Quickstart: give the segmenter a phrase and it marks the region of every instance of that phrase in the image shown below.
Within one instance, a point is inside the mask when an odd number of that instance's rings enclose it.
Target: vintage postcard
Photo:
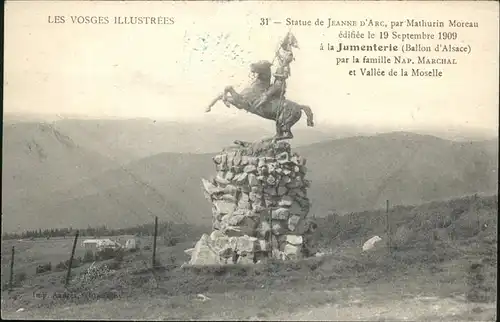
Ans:
[[[216,320],[469,320],[496,321],[498,188],[499,3],[495,1],[182,1],[5,1],[2,193],[1,317],[15,319]]]

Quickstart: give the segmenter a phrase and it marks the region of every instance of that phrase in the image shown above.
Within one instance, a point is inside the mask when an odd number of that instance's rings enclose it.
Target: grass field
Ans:
[[[497,196],[484,197],[470,196],[446,201],[414,206],[392,208],[390,212],[392,252],[383,241],[371,252],[361,252],[361,244],[376,233],[386,242],[384,212],[375,211],[320,219],[318,238],[325,256],[285,263],[278,262],[249,266],[234,266],[190,268],[180,267],[188,258],[182,251],[190,248],[199,236],[193,236],[193,241],[168,247],[159,242],[157,254],[161,266],[154,271],[150,269],[152,251],[143,250],[126,255],[111,275],[87,284],[72,283],[66,292],[73,294],[97,294],[93,297],[84,296],[64,300],[51,298],[50,294],[64,291],[64,271],[35,274],[35,268],[40,263],[50,261],[54,263],[68,259],[72,243],[71,238],[28,241],[7,241],[2,244],[2,286],[8,277],[10,249],[13,243],[18,251],[14,270],[26,272],[26,279],[18,284],[12,293],[2,290],[2,317],[28,318],[171,319],[289,319],[393,320],[405,318],[423,320],[495,320],[497,249],[497,229],[498,203]],[[475,262],[482,262],[483,299],[479,302],[466,299],[471,290],[469,268]],[[73,276],[77,276],[87,268],[88,264],[72,270]],[[46,292],[49,296],[43,300],[34,296],[34,292]],[[201,293],[209,297],[208,301],[202,301],[196,296]],[[84,256],[80,244],[76,256]],[[22,307],[24,312],[15,312]]]

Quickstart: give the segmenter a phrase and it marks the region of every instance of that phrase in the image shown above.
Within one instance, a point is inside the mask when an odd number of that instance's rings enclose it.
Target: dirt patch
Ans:
[[[456,320],[471,320],[494,321],[495,304],[471,304],[456,298],[442,298],[424,293],[422,289],[411,289],[407,287],[401,293],[401,286],[394,288],[391,283],[363,288],[352,288],[312,291],[292,291],[248,290],[224,293],[205,293],[209,300],[203,300],[196,295],[180,296],[144,296],[133,299],[118,299],[111,301],[98,301],[90,304],[74,305],[67,305],[51,308],[34,308],[21,312],[3,312],[3,317],[28,319],[33,318],[54,319],[63,316],[68,319],[80,318],[91,319],[116,319],[187,320],[192,319],[215,320],[356,320]]]
[[[450,321],[467,320],[496,321],[496,316],[495,305],[493,304],[471,307],[471,305],[454,299],[446,298],[428,297],[426,298],[418,297],[413,299],[397,300],[385,301],[385,303],[372,303],[358,299],[343,303],[328,304],[321,307],[315,307],[290,314],[280,314],[267,317],[271,320],[328,320],[345,321],[349,320],[368,321],[385,321],[389,320],[396,321],[408,320],[417,321]]]

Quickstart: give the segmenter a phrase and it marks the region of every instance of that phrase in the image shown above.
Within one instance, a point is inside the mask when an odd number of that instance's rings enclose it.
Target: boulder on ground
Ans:
[[[362,248],[364,252],[370,250],[374,248],[376,243],[380,242],[382,240],[379,236],[375,236],[371,238],[364,243]]]
[[[222,262],[219,256],[214,252],[210,246],[210,238],[207,234],[203,234],[202,236],[195,246],[191,254],[191,259],[189,264],[194,265],[208,265],[221,264]]]

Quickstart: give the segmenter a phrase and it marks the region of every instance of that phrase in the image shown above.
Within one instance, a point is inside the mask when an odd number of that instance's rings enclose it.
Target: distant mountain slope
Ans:
[[[232,122],[222,122],[213,117],[207,116],[207,122],[185,122],[159,121],[148,119],[109,120],[87,120],[65,119],[55,122],[54,126],[80,144],[101,154],[110,156],[123,163],[165,152],[198,153],[210,153],[218,151],[223,147],[231,144],[235,139],[248,140],[257,140],[274,135],[274,125],[271,121],[263,120],[254,120],[249,124],[241,125],[237,118]],[[305,120],[302,127],[298,124],[296,129],[297,137],[292,144],[297,145],[309,144],[329,139],[353,135],[357,133],[354,129],[345,127],[336,129],[326,128],[305,128]]]
[[[354,137],[324,142],[296,148],[298,152],[307,158],[308,176],[312,183],[309,195],[313,203],[312,213],[320,217],[326,215],[331,211],[351,211],[381,207],[388,198],[392,204],[409,204],[479,192],[497,191],[498,140],[462,143],[443,140],[435,137],[399,132],[368,137]],[[211,206],[204,198],[201,187],[201,177],[207,178],[215,173],[210,154],[161,153],[102,173],[58,192],[28,199],[26,205],[20,202],[7,200],[8,205],[4,209],[4,229],[13,229],[19,225],[25,228],[95,224],[101,223],[116,227],[125,227],[150,221],[155,214],[161,219],[207,224],[211,222]]]
[[[388,198],[393,204],[410,204],[437,199],[446,198],[476,192],[493,192],[497,190],[498,150],[498,140],[475,142],[453,142],[426,135],[418,135],[401,131],[369,137],[355,137],[316,144],[296,149],[302,154],[308,157],[309,176],[313,181],[310,191],[311,198],[316,207],[312,208],[321,214],[330,209],[353,211],[383,206]]]
[[[230,144],[236,139],[251,141],[274,135],[274,125],[272,121],[264,120],[248,113],[239,113],[224,115],[224,119],[220,119],[220,114],[203,114],[203,118],[192,121],[176,121],[157,120],[145,118],[128,119],[59,118],[55,116],[46,116],[47,120],[41,121],[43,115],[24,115],[8,114],[4,115],[4,142],[22,140],[30,140],[39,125],[50,126],[59,133],[72,140],[74,144],[105,157],[117,163],[123,164],[146,157],[165,152],[198,153],[213,153]],[[294,128],[295,138],[290,142],[294,147],[335,139],[350,137],[357,135],[370,135],[387,132],[388,130],[365,126],[361,127],[332,125],[317,123],[314,128],[306,127],[305,120],[301,120]],[[486,132],[478,132],[473,129],[447,129],[447,131],[419,131],[419,133],[432,133],[436,132],[438,137],[464,140],[465,136],[474,141],[480,138],[489,137]],[[4,150],[11,155],[16,153],[12,151]],[[15,131],[21,127],[27,131]]]
[[[57,130],[49,123],[19,123],[3,126],[2,177],[2,201],[7,202],[21,198],[30,198],[41,193],[45,196],[53,190],[68,186],[95,176],[100,172],[116,167],[115,163],[108,158],[79,145],[71,138]]]
[[[135,162],[129,165],[113,169],[87,180],[80,182],[69,188],[53,192],[49,195],[41,195],[27,199],[10,202],[4,206],[4,226],[8,227],[12,225],[17,226],[22,219],[28,217],[30,227],[65,226],[72,225],[76,227],[89,224],[105,224],[111,227],[123,227],[150,222],[156,214],[161,219],[171,219],[177,222],[187,222],[187,217],[196,223],[201,216],[205,216],[204,221],[210,220],[205,210],[208,205],[203,198],[200,182],[200,178],[211,174],[211,155],[164,153]],[[192,198],[196,203],[190,204],[191,195],[202,198]],[[185,212],[187,203],[189,211],[189,217]]]

